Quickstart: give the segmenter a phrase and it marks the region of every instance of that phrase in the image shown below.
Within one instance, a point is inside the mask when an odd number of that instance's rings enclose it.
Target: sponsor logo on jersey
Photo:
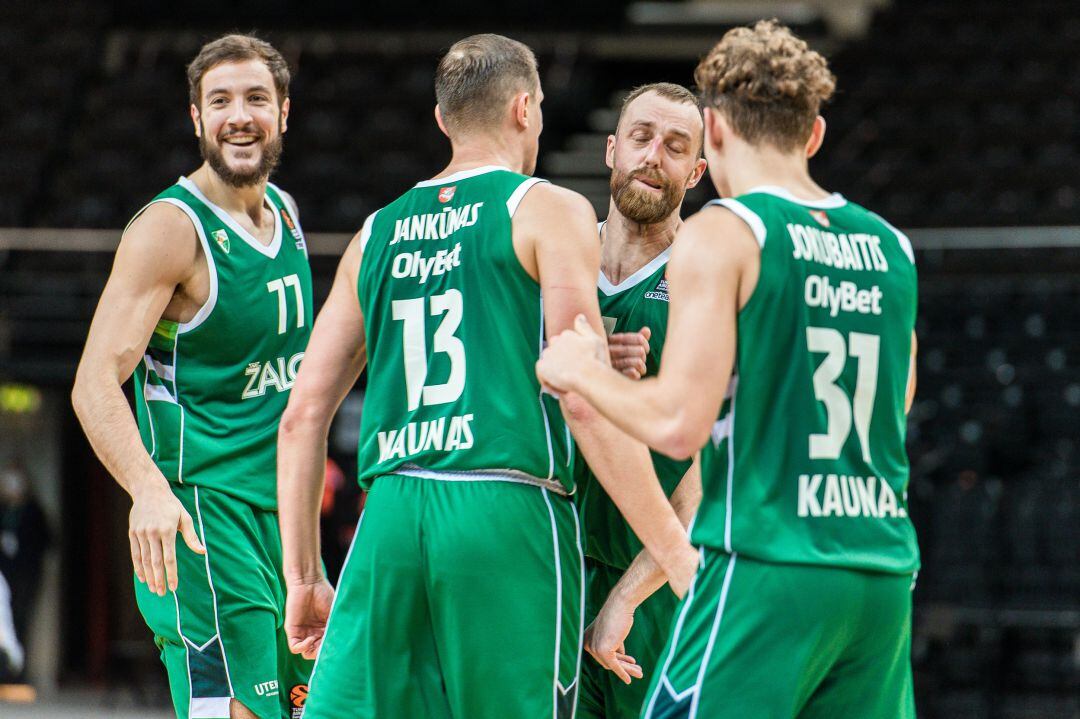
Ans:
[[[269,388],[281,392],[289,390],[294,384],[300,364],[304,356],[304,352],[299,352],[289,358],[281,357],[265,362],[252,362],[246,366],[244,373],[248,378],[242,397],[243,400],[263,396]]]
[[[278,693],[278,680],[272,680],[270,681],[262,682],[254,685],[254,690],[258,696],[276,696]]]
[[[822,210],[809,210],[809,213],[818,223],[827,228],[830,226],[830,221],[827,213]]]
[[[483,201],[465,205],[459,208],[446,206],[441,212],[420,214],[397,219],[395,223],[394,237],[389,244],[394,245],[402,241],[435,240],[445,239],[459,230],[476,224]]]
[[[440,276],[449,272],[461,265],[461,245],[459,241],[452,250],[440,250],[432,257],[423,257],[421,251],[401,253],[395,257],[391,267],[392,276],[396,278],[419,278],[419,284],[423,284],[432,276]]]
[[[219,229],[212,232],[213,237],[217,243],[226,254],[229,254],[230,250],[230,239],[226,230],[222,229]]]
[[[411,422],[399,429],[378,432],[377,436],[379,447],[379,463],[396,458],[404,458],[426,451],[437,451],[448,452],[473,448],[474,438],[470,425],[474,417],[472,413],[460,416],[442,417],[434,420]]]
[[[289,694],[291,709],[291,719],[300,719],[303,714],[303,709],[305,705],[308,694],[308,684],[297,684],[292,687]]]
[[[797,513],[799,517],[841,517],[902,518],[907,516],[907,512],[900,504],[893,489],[888,483],[873,476],[864,477],[832,474],[801,474],[798,479],[799,484]]]
[[[653,290],[645,293],[644,296],[647,299],[651,299],[669,302],[668,285],[665,278],[661,278]]]
[[[292,220],[287,211],[281,207],[280,212],[283,221],[296,242],[296,247],[298,250],[302,250],[306,247],[304,239],[299,229]]]
[[[441,187],[437,199],[442,203],[446,203],[452,200],[456,191],[456,186]]]
[[[804,288],[804,300],[809,307],[818,307],[828,310],[831,317],[837,317],[840,311],[878,315],[882,315],[881,300],[884,294],[878,285],[874,285],[869,289],[860,289],[856,283],[844,280],[834,286],[828,276],[808,275]]]

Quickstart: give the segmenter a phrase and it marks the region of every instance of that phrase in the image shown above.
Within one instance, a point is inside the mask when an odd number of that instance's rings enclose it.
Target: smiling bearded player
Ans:
[[[188,68],[192,119],[204,164],[161,193],[136,215],[123,234],[112,271],[93,320],[73,391],[74,408],[98,456],[133,500],[128,526],[137,602],[162,654],[178,718],[299,717],[312,663],[290,653],[282,630],[284,598],[276,498],[276,438],[278,423],[303,356],[311,328],[311,281],[305,245],[293,199],[267,181],[280,157],[289,108],[289,70],[282,56],[270,45],[251,36],[229,35],[205,45]],[[133,418],[120,386],[134,373],[137,421]]]

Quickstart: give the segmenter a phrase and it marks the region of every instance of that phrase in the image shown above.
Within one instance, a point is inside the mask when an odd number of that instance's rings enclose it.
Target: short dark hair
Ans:
[[[750,144],[770,144],[784,151],[793,150],[807,143],[820,107],[832,97],[837,80],[829,69],[825,58],[792,33],[790,29],[773,19],[760,21],[751,27],[734,28],[701,60],[695,71],[695,79],[705,104],[723,113],[736,133]]]
[[[212,68],[223,63],[251,60],[260,60],[266,65],[273,77],[279,105],[288,97],[289,85],[291,77],[287,62],[273,46],[253,35],[229,34],[205,44],[187,68],[190,102],[200,108],[201,84],[203,76]]]
[[[521,42],[496,34],[477,34],[456,42],[440,60],[435,77],[435,92],[441,115],[448,130],[487,128],[497,125],[505,108],[505,103],[514,94],[521,91],[536,92],[539,88],[538,65],[533,51]]]
[[[618,121],[620,125],[627,108],[633,101],[645,94],[653,93],[663,98],[679,103],[689,104],[697,108],[700,116],[701,112],[697,96],[689,89],[681,85],[665,82],[657,82],[639,86],[633,89],[624,99],[621,105]],[[703,148],[704,140],[703,133],[697,138],[698,156],[700,158]]]

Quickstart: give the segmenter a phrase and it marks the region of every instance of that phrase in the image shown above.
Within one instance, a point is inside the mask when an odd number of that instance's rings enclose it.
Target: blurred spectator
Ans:
[[[43,557],[51,542],[51,534],[42,508],[32,494],[26,472],[19,465],[0,470],[0,574],[7,578],[11,597],[11,609],[16,637],[29,637],[29,627],[41,582],[43,567]],[[4,681],[20,683],[25,681],[26,662],[22,662],[21,668],[0,679],[0,684]]]

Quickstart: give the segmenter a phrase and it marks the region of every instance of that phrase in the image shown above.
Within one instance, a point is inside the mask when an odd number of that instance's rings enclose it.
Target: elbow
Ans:
[[[708,440],[710,427],[707,423],[691,421],[683,412],[678,412],[673,416],[662,421],[658,429],[656,443],[652,446],[657,451],[676,460],[687,460],[692,458]]]
[[[88,416],[90,412],[90,404],[92,393],[84,377],[81,372],[77,372],[70,396],[72,408],[80,422],[84,422],[84,418]]]
[[[575,423],[580,423],[587,422],[597,416],[596,410],[579,394],[573,392],[569,392],[562,395],[560,402],[564,417],[568,422]]]
[[[319,408],[309,403],[290,401],[280,419],[278,434],[279,442],[286,442],[293,441],[300,436],[304,436],[324,425],[328,432],[328,422]]]

